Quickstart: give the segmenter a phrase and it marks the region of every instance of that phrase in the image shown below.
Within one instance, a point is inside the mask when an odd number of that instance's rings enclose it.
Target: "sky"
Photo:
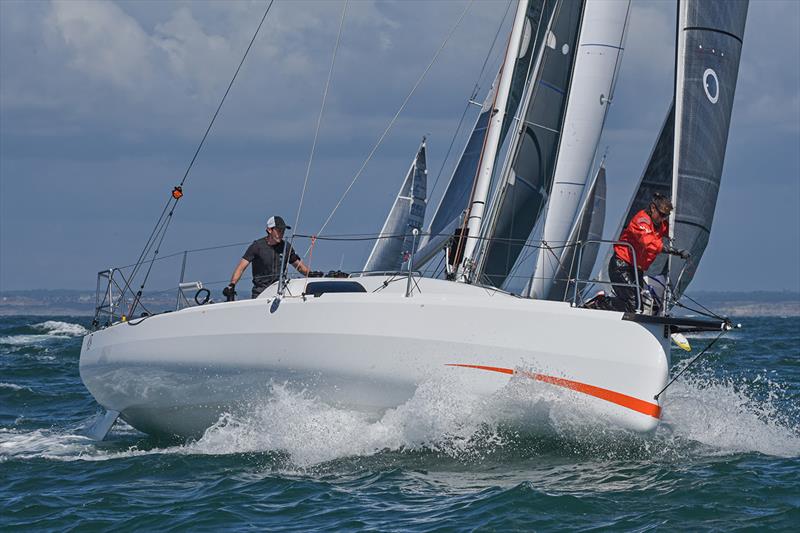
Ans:
[[[97,271],[135,262],[173,186],[179,182],[266,7],[266,1],[0,1],[0,6],[0,290],[94,288]],[[267,217],[277,213],[294,223],[343,5],[340,1],[278,1],[274,4],[192,170],[160,254],[250,241],[262,235]],[[692,285],[693,290],[800,290],[800,1],[751,0],[721,190],[710,241]],[[467,5],[467,1],[349,1],[297,233],[316,234]],[[326,228],[327,234],[378,233],[423,134],[428,137],[429,217],[433,213],[477,111],[471,108],[447,162],[443,159],[475,84],[482,99],[496,73],[513,7],[505,20],[506,0],[475,0]],[[607,152],[608,192],[607,238],[612,237],[647,160],[671,99],[674,53],[675,2],[634,0],[623,63],[600,149]],[[245,246],[191,253],[184,279],[227,280]],[[369,243],[316,242],[310,260],[314,269],[359,268],[369,252]],[[181,256],[159,262],[152,278],[156,287],[176,286]],[[498,45],[490,47],[499,28]]]

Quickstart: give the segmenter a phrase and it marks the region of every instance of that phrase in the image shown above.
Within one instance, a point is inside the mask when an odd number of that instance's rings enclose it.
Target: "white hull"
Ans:
[[[571,308],[567,303],[523,299],[475,286],[432,279],[417,279],[419,290],[406,298],[404,278],[380,289],[386,277],[363,277],[341,281],[357,281],[367,289],[367,293],[326,293],[318,297],[285,296],[276,307],[274,293],[265,292],[259,299],[208,305],[150,317],[135,325],[120,323],[85,336],[81,353],[80,372],[85,385],[104,408],[120,412],[123,419],[144,432],[185,437],[198,436],[224,412],[247,409],[247,403],[268,395],[270,382],[297,384],[326,403],[377,414],[400,405],[412,397],[419,385],[431,379],[457,377],[459,385],[480,396],[489,396],[503,388],[515,372],[557,388],[570,389],[587,400],[576,402],[576,409],[587,410],[620,427],[644,433],[657,427],[661,408],[653,398],[668,379],[668,339],[664,335],[664,326],[642,324],[622,319],[622,313]],[[289,289],[295,295],[303,293],[304,280],[292,280]]]

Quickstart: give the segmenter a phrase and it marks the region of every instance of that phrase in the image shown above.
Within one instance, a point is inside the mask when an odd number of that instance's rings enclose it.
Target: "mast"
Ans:
[[[677,196],[679,173],[678,168],[680,155],[680,137],[682,120],[683,104],[682,99],[683,95],[682,86],[684,82],[684,73],[683,68],[679,68],[685,47],[685,40],[681,31],[682,17],[682,10],[687,6],[683,0],[678,0],[676,12],[676,22],[675,26],[676,34],[674,72],[674,118],[672,175],[670,196],[673,208],[668,221],[668,242],[673,246],[675,235],[675,227],[677,212],[673,206],[677,206]],[[672,255],[666,257],[666,279],[664,301],[668,302],[672,297],[670,284],[672,265]],[[663,305],[661,313],[666,314],[668,305]]]
[[[526,18],[528,0],[519,0],[513,25],[501,72],[483,151],[478,173],[468,207],[468,215],[466,223],[466,241],[462,261],[458,269],[458,276],[461,281],[467,281],[473,265],[472,256],[478,243],[487,198],[497,155],[509,92],[514,71],[514,64],[517,58]]]

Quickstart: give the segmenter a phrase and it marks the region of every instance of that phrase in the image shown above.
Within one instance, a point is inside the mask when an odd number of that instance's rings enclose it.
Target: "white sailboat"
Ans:
[[[372,250],[367,267],[393,271],[407,250],[412,254],[399,284],[397,273],[341,278],[294,279],[274,284],[256,299],[195,306],[131,321],[113,320],[84,337],[79,368],[85,385],[108,413],[95,427],[95,435],[102,438],[118,415],[136,428],[149,433],[185,437],[199,436],[226,412],[242,411],[268,393],[269,382],[290,383],[311,392],[322,401],[376,415],[409,401],[421,384],[439,379],[484,398],[501,391],[515,376],[571,393],[574,408],[617,427],[638,432],[652,431],[660,422],[664,390],[669,378],[669,333],[681,330],[724,330],[726,322],[583,309],[569,302],[519,297],[497,288],[505,281],[523,246],[511,239],[520,234],[524,243],[541,214],[552,180],[565,117],[570,117],[567,94],[579,95],[575,80],[583,80],[576,44],[589,20],[598,25],[613,20],[620,37],[619,17],[597,18],[588,15],[605,5],[605,1],[520,0],[503,65],[423,242],[415,253],[416,242],[390,238]],[[381,233],[394,236],[419,228],[424,152],[423,143]],[[586,212],[597,212],[604,182],[603,171],[592,181],[582,203],[563,208],[582,220],[571,225],[570,240],[597,231]],[[575,164],[589,172],[605,110],[594,114]],[[420,277],[412,269],[446,248],[452,280]],[[597,85],[607,92],[617,67],[611,62]],[[544,186],[530,194],[523,188],[537,180]],[[541,164],[531,165],[532,148],[542,157]],[[507,138],[509,147],[501,166],[500,151]],[[520,226],[513,215],[525,215]]]

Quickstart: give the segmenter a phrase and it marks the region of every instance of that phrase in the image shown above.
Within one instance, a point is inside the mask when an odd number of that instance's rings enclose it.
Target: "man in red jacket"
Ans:
[[[668,236],[668,222],[673,206],[669,198],[656,193],[647,208],[635,214],[618,239],[626,244],[618,244],[614,246],[614,253],[608,265],[608,273],[616,294],[616,298],[607,298],[599,307],[621,311],[634,312],[637,308],[637,293],[644,289],[643,280],[644,274],[661,252],[677,255],[686,260],[690,255],[686,252],[664,247],[663,238]]]

